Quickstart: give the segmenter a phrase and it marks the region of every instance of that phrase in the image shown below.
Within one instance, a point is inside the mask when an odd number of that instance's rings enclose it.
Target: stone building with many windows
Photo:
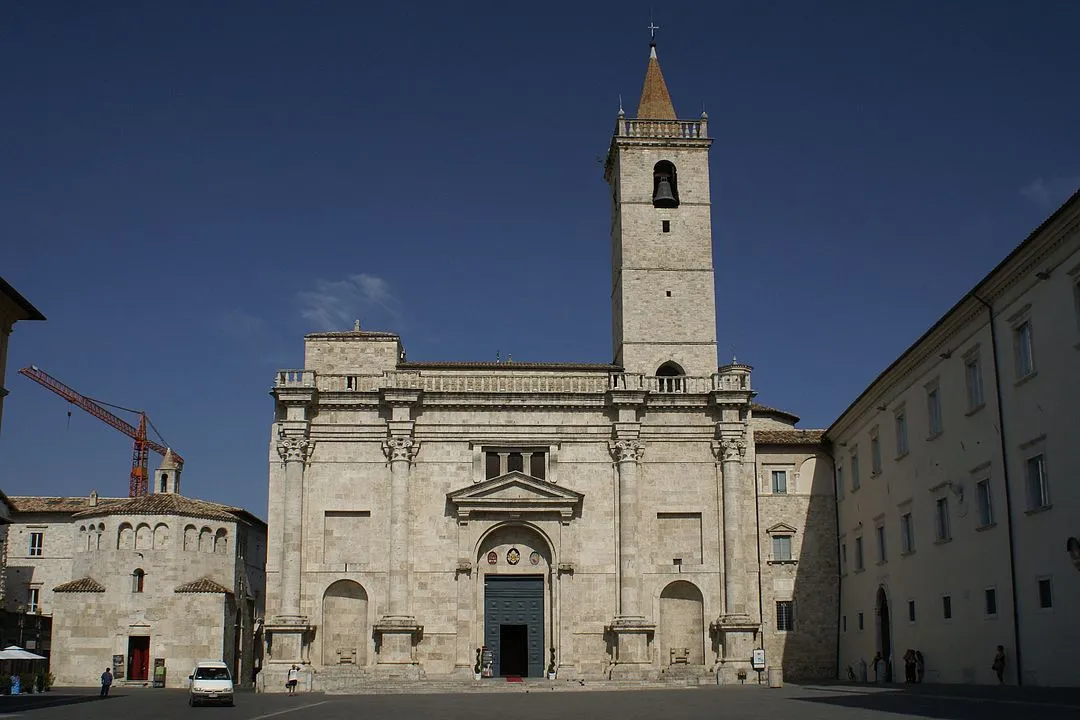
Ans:
[[[903,657],[909,648],[923,653],[927,682],[997,683],[991,666],[997,644],[1006,650],[1006,682],[1030,685],[1076,685],[1080,650],[1080,624],[1074,611],[1080,601],[1080,451],[1076,441],[1080,415],[1080,194],[1076,193],[872,383],[826,432],[835,452],[841,582],[840,667],[860,675],[879,651],[888,662],[892,680],[905,678]]]
[[[119,682],[153,683],[156,665],[163,664],[167,687],[186,687],[186,676],[196,660],[211,658],[228,661],[240,684],[249,684],[261,660],[261,639],[256,639],[265,599],[266,526],[260,519],[241,509],[179,495],[179,470],[167,455],[157,473],[156,493],[136,498],[99,498],[95,492],[85,498],[16,496],[9,499],[14,508],[10,529],[7,607],[52,620],[49,640],[50,669],[59,685],[92,685],[105,666],[111,666]]]
[[[678,120],[652,46],[637,118],[617,117],[604,171],[612,193],[613,363],[418,362],[407,360],[398,335],[360,329],[306,335],[304,368],[278,372],[272,391],[276,407],[269,448],[269,534],[265,690],[278,690],[290,665],[302,663],[309,688],[352,688],[375,678],[466,677],[480,675],[579,678],[649,678],[733,682],[752,672],[754,650],[792,677],[834,677],[836,669],[836,551],[832,467],[818,431],[796,429],[797,416],[756,404],[750,367],[735,362],[718,368],[707,117]]]

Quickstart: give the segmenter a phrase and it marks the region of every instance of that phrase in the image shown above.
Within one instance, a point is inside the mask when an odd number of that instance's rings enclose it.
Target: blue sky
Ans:
[[[10,494],[126,495],[130,441],[68,404],[14,372],[32,362],[89,396],[147,410],[164,437],[186,457],[184,494],[245,506],[264,517],[273,370],[302,364],[302,333],[351,327],[400,331],[411,360],[494,360],[497,351],[518,361],[610,361],[609,193],[600,171],[620,99],[635,109],[648,55],[649,3],[51,2],[25,0],[0,4],[0,230],[3,277],[48,315],[46,323],[19,323],[12,338],[0,459],[0,487]],[[721,355],[754,364],[759,400],[801,414],[804,427],[827,426],[865,386],[1080,184],[1080,147],[1077,140],[1080,3],[1068,2],[745,2],[652,3],[661,63],[680,118],[710,114],[714,241]]]

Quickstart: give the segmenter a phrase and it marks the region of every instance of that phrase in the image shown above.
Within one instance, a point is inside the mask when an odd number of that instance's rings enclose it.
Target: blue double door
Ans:
[[[544,582],[542,576],[486,576],[485,581],[485,644],[493,655],[495,676],[543,677],[544,673]]]

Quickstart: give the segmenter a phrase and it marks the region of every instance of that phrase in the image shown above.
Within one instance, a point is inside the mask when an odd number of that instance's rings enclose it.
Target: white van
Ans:
[[[189,705],[193,707],[205,702],[218,702],[233,706],[234,685],[228,666],[224,661],[198,661],[189,677]]]

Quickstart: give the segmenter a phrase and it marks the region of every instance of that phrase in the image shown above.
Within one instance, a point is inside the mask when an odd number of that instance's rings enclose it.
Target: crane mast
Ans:
[[[134,443],[131,472],[129,482],[129,497],[133,498],[146,495],[148,491],[148,457],[150,449],[163,456],[171,451],[177,465],[177,471],[182,470],[184,460],[179,454],[147,437],[148,416],[144,411],[132,411],[139,415],[138,427],[115,415],[98,402],[79,393],[35,366],[19,369],[18,372],[60,396],[133,439]]]

